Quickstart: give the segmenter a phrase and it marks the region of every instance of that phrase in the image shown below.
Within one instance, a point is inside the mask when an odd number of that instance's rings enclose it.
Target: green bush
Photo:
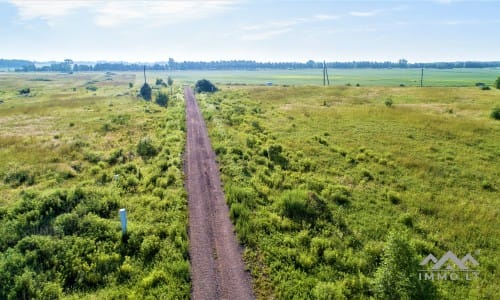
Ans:
[[[393,100],[390,98],[389,98],[385,100],[384,103],[387,107],[392,107],[393,103]]]
[[[152,88],[146,83],[144,83],[140,90],[140,94],[143,99],[147,101],[151,101],[152,97]]]
[[[30,88],[24,88],[20,90],[19,89],[19,94],[22,95],[26,95],[30,93]]]
[[[195,89],[196,93],[209,92],[214,92],[218,91],[218,88],[212,83],[209,80],[205,79],[200,79],[202,80],[198,80],[195,85]]]
[[[495,85],[496,89],[500,89],[500,77],[497,77],[496,82],[495,80]]]
[[[147,138],[142,138],[139,142],[137,146],[137,153],[142,157],[146,159],[153,157],[157,155],[158,151],[150,138],[146,137]]]
[[[17,169],[10,171],[5,175],[4,179],[4,183],[11,185],[13,187],[17,187],[24,184],[29,185],[33,185],[35,182],[35,177],[30,171],[22,169],[19,170]]]
[[[384,249],[383,257],[381,266],[376,270],[374,285],[374,291],[379,299],[432,299],[436,298],[436,291],[431,281],[423,281],[418,279],[419,261],[414,246],[410,242],[408,231],[398,232],[394,231],[389,234],[387,243]]]
[[[165,107],[167,106],[169,98],[167,94],[162,92],[158,92],[156,96],[155,102],[160,106]]]
[[[493,108],[492,113],[491,111],[490,117],[496,120],[500,120],[500,106],[495,106],[497,107]]]

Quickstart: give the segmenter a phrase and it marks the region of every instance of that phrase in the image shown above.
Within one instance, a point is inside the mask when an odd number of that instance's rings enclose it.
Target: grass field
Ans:
[[[500,122],[488,117],[500,97],[500,90],[482,91],[477,88],[307,87],[238,87],[230,86],[213,95],[200,97],[214,147],[220,161],[227,198],[240,240],[246,245],[246,258],[256,279],[259,296],[263,298],[295,299],[414,298],[465,299],[493,299],[499,294],[498,259],[498,200],[500,153]],[[462,257],[470,253],[479,260],[479,280],[437,281],[430,284],[418,280],[419,261],[432,252],[438,258],[449,250]],[[413,285],[414,290],[427,289],[427,293],[407,294]],[[394,104],[390,107],[384,103],[390,98]]]
[[[186,196],[183,185],[182,158],[185,137],[184,128],[184,104],[181,93],[172,97],[167,110],[136,97],[138,86],[129,88],[129,82],[135,82],[135,74],[90,73],[74,75],[38,74],[0,74],[0,153],[0,291],[0,299],[116,299],[133,298],[189,299],[190,286],[188,254]],[[118,213],[119,208],[127,208],[129,222],[127,235],[122,235]],[[31,92],[26,96],[20,95],[18,90],[29,87]]]
[[[190,294],[186,199],[182,157],[185,141],[185,120],[181,86],[203,78],[222,84],[220,93],[198,95],[219,162],[231,216],[241,242],[246,246],[245,258],[254,277],[258,298],[305,299],[386,298],[388,292],[404,298],[405,292],[421,289],[442,299],[494,299],[500,292],[498,242],[500,139],[500,122],[488,116],[500,100],[500,89],[484,91],[474,86],[477,81],[491,86],[500,71],[491,69],[425,70],[424,88],[419,88],[420,70],[330,70],[333,87],[322,88],[321,70],[258,71],[148,72],[148,82],[171,75],[175,84],[167,109],[135,97],[143,81],[142,73],[76,73],[71,75],[48,73],[0,73],[0,290],[0,299],[80,299],[141,299],[145,298],[186,299]],[[461,257],[470,252],[480,263],[478,280],[437,281],[429,285],[416,281],[419,261],[430,252],[439,258],[449,250]],[[129,234],[122,237],[117,211],[124,206],[129,216]],[[20,95],[19,89],[30,88],[29,95]],[[275,86],[260,86],[271,80]],[[393,281],[394,276],[408,279]]]
[[[247,71],[178,71],[166,72],[178,81],[193,84],[197,79],[206,78],[215,83],[224,84],[244,84],[263,85],[267,82],[271,82],[276,85],[323,85],[322,69],[308,69],[304,70],[269,70]],[[421,69],[329,69],[330,84],[336,86],[350,84],[354,86],[359,83],[362,86],[398,86],[403,83],[406,86],[420,86],[420,81]],[[478,81],[490,86],[500,74],[500,69],[452,69],[448,70],[430,69],[424,69],[424,86],[450,86],[454,87],[465,86],[474,86]],[[142,79],[139,73],[137,78]],[[164,76],[160,73],[157,74]]]

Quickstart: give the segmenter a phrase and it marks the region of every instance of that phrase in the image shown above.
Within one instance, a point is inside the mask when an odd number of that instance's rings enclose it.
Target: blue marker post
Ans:
[[[119,210],[120,219],[122,228],[122,233],[125,234],[126,234],[127,230],[127,217],[126,210],[127,209],[123,208]]]

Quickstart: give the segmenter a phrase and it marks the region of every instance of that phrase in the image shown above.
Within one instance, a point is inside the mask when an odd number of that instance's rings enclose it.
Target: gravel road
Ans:
[[[204,121],[192,90],[190,87],[184,86],[184,92],[186,103],[187,139],[185,163],[187,181],[186,184],[188,196],[189,218],[189,237],[190,241],[189,250],[191,261],[192,299],[226,299],[237,300],[254,299],[250,275],[245,269],[241,256],[242,250],[236,239],[230,219],[221,184],[218,167],[215,160],[215,155],[212,149]]]

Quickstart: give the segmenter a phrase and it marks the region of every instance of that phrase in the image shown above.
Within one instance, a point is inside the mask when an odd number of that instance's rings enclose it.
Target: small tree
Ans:
[[[166,87],[167,86],[163,79],[161,78],[157,78],[155,83],[158,87],[158,85],[164,86]]]
[[[495,87],[498,89],[500,89],[500,77],[498,77],[495,82]]]
[[[200,80],[198,80],[195,85],[195,90],[197,93],[206,92],[215,92],[218,90],[217,87],[208,80],[204,79]]]
[[[374,285],[374,291],[379,299],[433,299],[437,298],[435,288],[430,281],[422,281],[418,279],[419,262],[415,248],[410,242],[409,234],[405,231],[399,232],[394,231],[389,234],[387,243],[384,249],[382,264],[376,271]]]
[[[152,88],[147,84],[146,75],[146,66],[144,66],[144,83],[140,90],[140,94],[144,100],[149,101],[151,101],[152,92]]]
[[[151,101],[152,93],[152,88],[145,82],[141,88],[140,90],[140,94],[143,99],[147,101]]]
[[[500,106],[498,106],[494,108],[493,109],[490,115],[491,117],[492,118],[496,120],[500,120]]]
[[[157,93],[155,101],[157,104],[163,107],[167,106],[169,98],[167,94],[160,91],[160,92]]]
[[[169,75],[167,79],[167,84],[170,88],[170,95],[172,95],[172,90],[173,80]]]

